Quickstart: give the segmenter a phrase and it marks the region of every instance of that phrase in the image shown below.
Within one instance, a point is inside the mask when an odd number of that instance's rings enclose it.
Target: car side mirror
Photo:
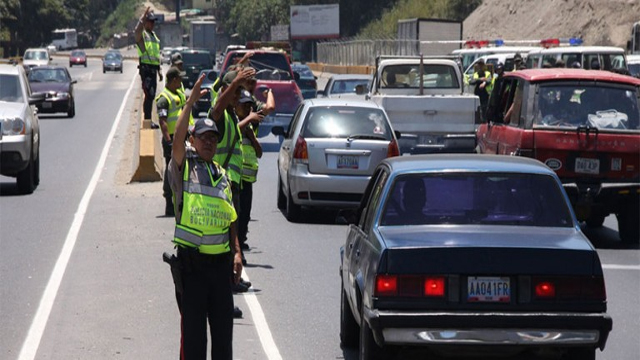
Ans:
[[[357,222],[357,210],[355,209],[343,209],[339,210],[336,216],[335,223],[341,225],[345,225],[356,224]]]
[[[73,80],[72,79],[71,84],[76,84],[77,82],[77,80]]]
[[[30,106],[31,105],[35,105],[40,103],[44,101],[46,97],[46,93],[41,92],[41,93],[32,93],[28,100]]]
[[[280,126],[274,126],[271,130],[272,134],[276,136],[280,136],[287,137],[286,130],[285,132],[284,127]]]

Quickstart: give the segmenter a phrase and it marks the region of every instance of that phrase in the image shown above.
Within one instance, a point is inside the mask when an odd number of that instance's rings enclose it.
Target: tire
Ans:
[[[103,74],[107,72],[106,71],[103,67]]]
[[[287,219],[291,222],[296,222],[300,221],[301,216],[301,212],[302,210],[300,205],[296,205],[293,201],[293,194],[292,196],[290,189],[289,191],[289,196],[287,197],[286,208],[286,215]]]
[[[85,69],[87,67],[87,63],[85,61],[84,65]]]
[[[70,108],[68,110],[67,115],[69,118],[73,118],[75,115],[75,102],[76,101],[72,100]]]
[[[392,359],[394,354],[391,348],[387,347],[380,347],[375,341],[372,330],[364,319],[363,311],[361,309],[361,321],[359,337],[360,342],[358,356],[358,360],[379,360]]]
[[[605,220],[605,216],[592,214],[589,218],[585,221],[588,227],[593,228],[603,227],[602,226]]]
[[[36,186],[35,181],[35,169],[36,165],[33,158],[33,154],[31,154],[31,158],[28,165],[25,169],[18,173],[17,178],[17,184],[19,191],[23,194],[30,194],[34,191]]]
[[[287,199],[284,193],[281,182],[279,171],[278,174],[278,183],[277,181],[278,186],[277,205],[278,209],[282,210],[286,209],[287,201]]]
[[[637,204],[628,204],[623,212],[616,214],[618,222],[619,236],[623,243],[628,244],[636,244],[640,243],[640,211]]]
[[[39,185],[40,181],[40,167],[39,162],[40,164],[39,157],[39,151],[38,149],[37,156],[35,161],[34,174],[34,187],[36,187]]]
[[[567,352],[563,358],[563,360],[596,360],[596,350],[593,348],[570,348]]]
[[[348,301],[344,288],[341,292],[340,323],[340,336],[341,346],[346,347],[356,347],[358,344],[359,336],[358,329],[358,325],[354,317],[348,302]]]

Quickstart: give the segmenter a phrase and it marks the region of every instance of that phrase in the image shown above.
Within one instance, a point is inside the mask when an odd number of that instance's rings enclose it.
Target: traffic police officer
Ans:
[[[181,322],[182,335],[181,344],[181,360],[206,359],[207,343],[206,323],[208,319],[211,336],[211,358],[232,360],[233,305],[232,282],[238,283],[242,270],[242,264],[236,226],[237,217],[233,204],[229,181],[224,170],[214,160],[220,134],[213,120],[201,117],[195,123],[189,137],[191,147],[187,148],[184,142],[178,141],[173,145],[169,174],[176,203],[176,224],[173,242],[177,245],[178,259],[182,267]],[[196,83],[179,117],[175,131],[175,138],[186,138],[190,113],[193,105],[201,95],[200,87],[205,76],[201,76]]]
[[[136,44],[138,49],[139,63],[139,73],[141,78],[144,95],[143,110],[145,119],[151,119],[153,101],[155,96],[157,84],[156,75],[161,82],[163,79],[160,69],[160,42],[153,30],[156,18],[148,6],[135,29]]]

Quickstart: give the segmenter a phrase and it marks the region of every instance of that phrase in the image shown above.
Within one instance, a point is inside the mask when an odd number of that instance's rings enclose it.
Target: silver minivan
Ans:
[[[385,111],[375,103],[362,100],[348,100],[326,99],[308,99],[298,107],[287,130],[279,126],[272,128],[272,134],[284,137],[278,156],[278,207],[286,212],[287,219],[294,221],[300,220],[302,207],[321,207],[340,208],[357,207],[373,172],[380,161],[388,157],[400,156],[397,138],[401,135],[393,131]]]

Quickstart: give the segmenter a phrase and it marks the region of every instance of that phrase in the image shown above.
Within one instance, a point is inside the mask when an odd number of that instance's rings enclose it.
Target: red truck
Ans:
[[[600,227],[609,213],[617,216],[620,239],[626,243],[640,243],[640,126],[639,93],[640,79],[605,71],[574,69],[536,69],[510,72],[497,82],[492,93],[485,122],[479,125],[477,132],[477,151],[481,153],[523,156],[538,159],[556,172],[562,181],[579,221],[585,221],[589,227]]]
[[[254,94],[258,100],[266,101],[263,95],[263,90],[270,88],[273,93],[275,101],[275,111],[265,117],[259,128],[259,138],[268,135],[274,126],[282,126],[287,129],[295,111],[303,99],[302,94],[295,81],[299,74],[293,72],[288,59],[286,53],[274,50],[245,50],[236,50],[228,52],[222,65],[221,75],[225,73],[227,68],[236,63],[249,51],[254,53],[251,57],[248,65],[255,69],[257,82]]]

